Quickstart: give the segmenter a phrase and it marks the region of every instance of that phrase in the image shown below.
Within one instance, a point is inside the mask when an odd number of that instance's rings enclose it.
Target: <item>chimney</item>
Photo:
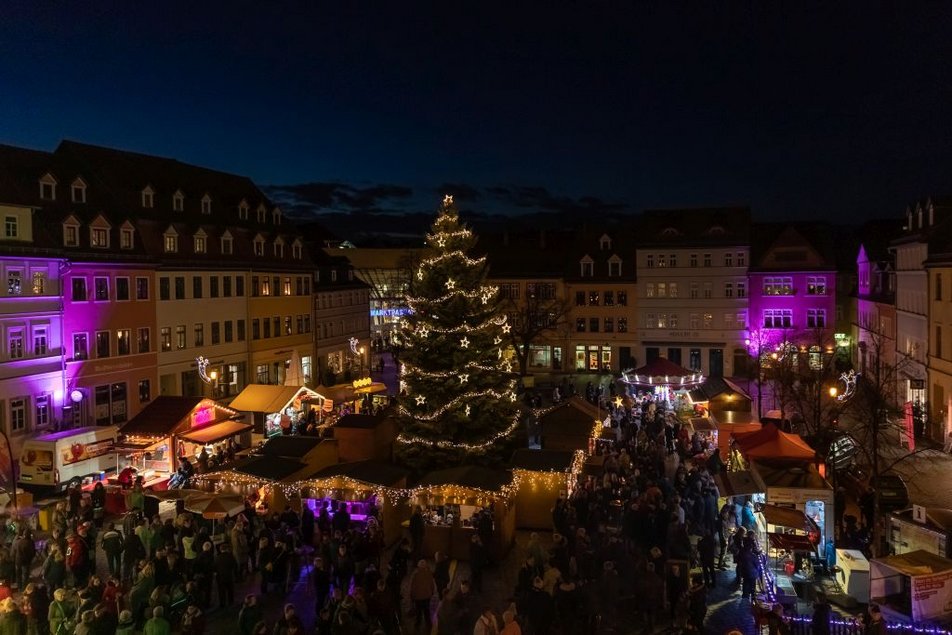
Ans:
[[[539,246],[541,249],[545,249],[546,245],[545,235],[545,231],[544,229],[540,229],[539,240]]]

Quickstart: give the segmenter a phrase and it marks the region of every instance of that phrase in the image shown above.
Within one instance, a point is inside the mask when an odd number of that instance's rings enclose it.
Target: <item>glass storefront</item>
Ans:
[[[575,366],[575,370],[586,371],[592,371],[611,370],[612,356],[612,351],[610,346],[605,345],[601,346],[597,345],[576,345]]]

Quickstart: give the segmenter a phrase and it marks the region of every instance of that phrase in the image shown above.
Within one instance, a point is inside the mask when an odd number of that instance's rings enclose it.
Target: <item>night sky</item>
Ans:
[[[413,211],[436,208],[439,193],[450,188],[469,209],[492,213],[629,211],[651,207],[750,204],[758,219],[831,218],[847,220],[898,215],[919,197],[952,194],[952,3],[705,2],[575,3],[565,11],[519,6],[514,3],[439,3],[416,10],[411,3],[215,3],[5,3],[0,10],[0,142],[52,150],[62,137],[155,154],[248,175],[298,213],[314,210]]]

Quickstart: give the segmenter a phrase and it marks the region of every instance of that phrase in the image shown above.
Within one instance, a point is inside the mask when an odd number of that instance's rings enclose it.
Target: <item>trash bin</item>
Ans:
[[[39,507],[38,516],[38,520],[40,529],[45,532],[51,532],[52,530],[51,524],[52,514],[55,504],[50,504]]]

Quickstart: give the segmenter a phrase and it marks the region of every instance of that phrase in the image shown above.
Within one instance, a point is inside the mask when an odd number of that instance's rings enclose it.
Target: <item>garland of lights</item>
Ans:
[[[442,440],[436,441],[416,436],[407,436],[402,434],[397,437],[397,442],[405,444],[423,444],[445,449],[448,448],[458,448],[470,451],[481,451],[491,446],[498,441],[512,434],[520,424],[521,411],[517,411],[510,426],[494,435],[484,442],[476,444],[446,441]],[[401,408],[405,414],[409,414],[406,410]]]
[[[468,265],[471,266],[479,266],[486,262],[486,257],[481,257],[476,259],[472,259],[466,256],[464,252],[460,250],[455,250],[453,251],[449,251],[434,257],[421,260],[421,265],[432,266],[438,264],[444,260],[452,258],[458,258]]]
[[[510,380],[510,390],[504,393],[501,393],[491,389],[487,389],[480,391],[469,391],[447,402],[438,409],[429,415],[417,414],[413,414],[403,406],[398,406],[399,411],[406,416],[410,416],[423,421],[433,421],[450,409],[458,405],[464,401],[488,395],[496,399],[508,398],[511,402],[515,402],[517,398],[515,391],[516,384],[516,380]],[[422,395],[417,395],[415,398],[420,406],[424,405],[426,398]]]
[[[407,296],[407,306],[415,311],[417,303],[432,303],[437,304],[445,302],[454,297],[460,296],[471,299],[487,297],[487,300],[483,302],[485,305],[496,291],[496,287],[480,287],[480,290],[468,291],[461,289],[453,289],[448,293],[442,296],[435,298],[422,298],[411,296]]]

